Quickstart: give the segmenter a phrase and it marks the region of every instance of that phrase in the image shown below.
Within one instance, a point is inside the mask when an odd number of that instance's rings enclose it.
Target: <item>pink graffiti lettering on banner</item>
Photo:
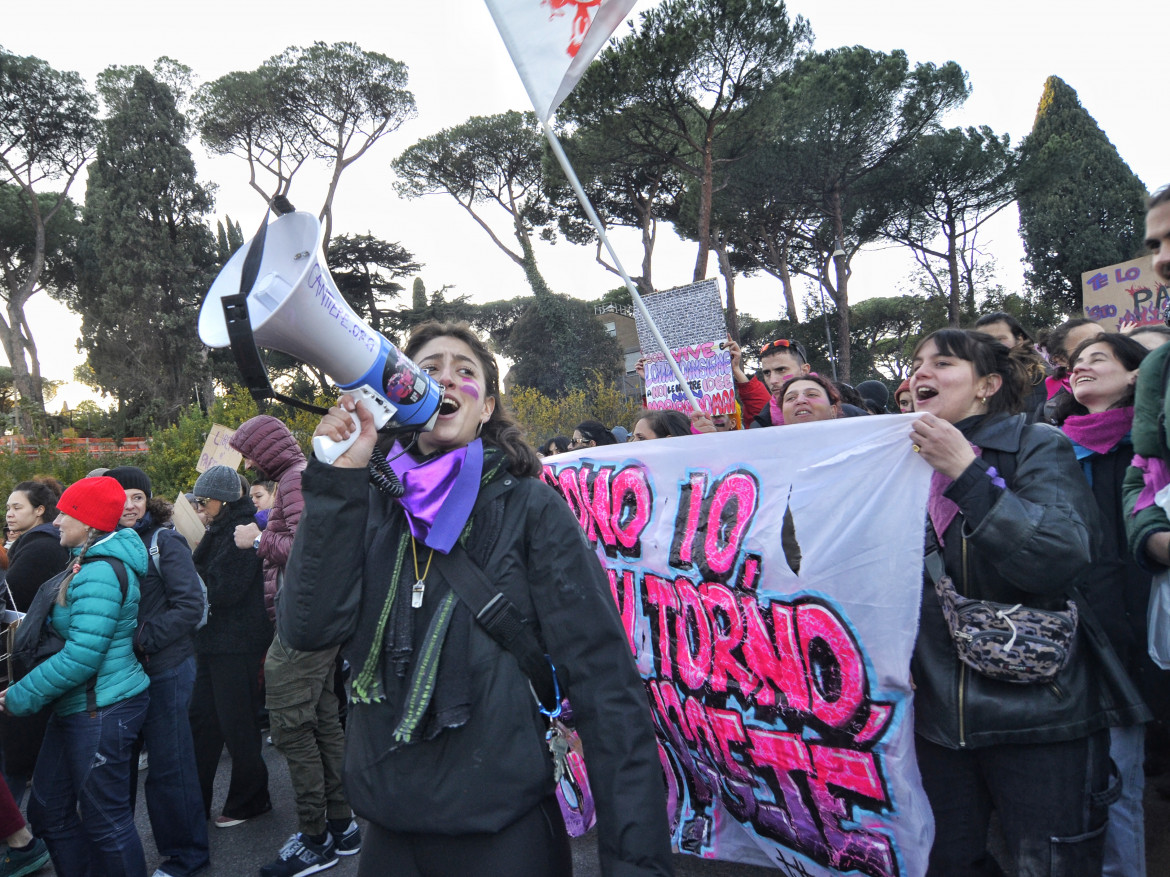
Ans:
[[[747,548],[760,501],[759,478],[747,468],[732,468],[715,478],[705,470],[691,470],[678,482],[676,502],[656,508],[648,473],[639,465],[614,466],[581,459],[555,471],[549,466],[541,477],[561,492],[599,553],[631,647],[650,641],[646,685],[665,769],[671,820],[683,849],[710,854],[717,802],[758,834],[826,868],[878,877],[901,875],[897,851],[889,833],[877,827],[894,813],[879,754],[894,725],[897,705],[871,692],[866,656],[849,621],[832,601],[806,592],[768,599],[763,556]],[[642,555],[642,540],[657,511],[666,510],[670,544],[653,547],[670,569],[654,569]]]
[[[543,479],[561,493],[576,516],[589,542],[600,545],[608,556],[622,556],[636,559],[641,556],[641,535],[650,521],[653,497],[646,471],[636,465],[630,465],[618,470],[613,466],[595,467],[592,463],[584,462],[567,467],[554,474],[549,466],[544,467]]]

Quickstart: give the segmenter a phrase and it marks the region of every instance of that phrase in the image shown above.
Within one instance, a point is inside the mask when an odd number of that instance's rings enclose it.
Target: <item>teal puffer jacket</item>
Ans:
[[[82,712],[86,707],[86,685],[96,675],[95,695],[98,708],[108,706],[138,694],[147,688],[150,681],[133,652],[139,597],[139,577],[145,574],[149,558],[139,536],[131,529],[120,529],[91,546],[85,555],[88,562],[103,557],[117,557],[126,567],[128,586],[124,602],[115,569],[108,563],[87,562],[68,584],[65,606],[54,604],[49,621],[66,642],[63,649],[39,665],[7,691],[6,709],[14,715],[28,715],[50,704],[58,715],[64,716]]]

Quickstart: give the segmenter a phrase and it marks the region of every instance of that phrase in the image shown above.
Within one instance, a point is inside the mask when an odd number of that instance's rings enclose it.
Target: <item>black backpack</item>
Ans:
[[[65,641],[50,623],[50,614],[62,581],[70,570],[65,570],[42,584],[39,588],[15,633],[11,654],[14,681],[23,678],[36,666],[63,649]],[[127,598],[128,580],[124,564],[118,558],[103,556],[83,559],[83,565],[93,562],[106,562],[113,568],[120,586],[122,603]],[[87,703],[90,713],[97,709],[94,691],[96,684],[96,674],[87,685]]]

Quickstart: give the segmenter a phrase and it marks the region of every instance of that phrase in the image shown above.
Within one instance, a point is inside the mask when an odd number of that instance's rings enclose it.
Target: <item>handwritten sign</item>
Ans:
[[[182,492],[181,492],[175,499],[173,509],[173,522],[177,531],[183,535],[193,552],[205,534],[205,526]]]
[[[731,371],[730,354],[725,350],[726,324],[717,282],[713,279],[657,292],[644,297],[645,304],[697,401],[708,415],[733,413],[735,404],[735,386]],[[671,409],[690,412],[690,405],[665,356],[654,340],[649,327],[639,311],[635,311],[635,318],[640,347],[647,361],[645,374],[647,405],[652,410]]]
[[[213,424],[195,469],[201,473],[217,465],[224,465],[234,469],[238,468],[243,458],[241,454],[230,447],[229,443],[235,431],[219,424]]]
[[[706,414],[732,414],[735,407],[735,386],[731,368],[730,354],[726,349],[725,337],[721,336],[714,340],[672,349],[671,354],[677,362],[693,394]],[[662,351],[656,351],[646,357],[645,374],[647,406],[651,410],[672,409],[690,413],[691,407]]]
[[[1170,303],[1170,291],[1155,274],[1150,257],[1144,257],[1082,274],[1082,291],[1085,317],[1095,321],[1109,332],[1124,331],[1141,325],[1162,324],[1165,318],[1163,312]]]

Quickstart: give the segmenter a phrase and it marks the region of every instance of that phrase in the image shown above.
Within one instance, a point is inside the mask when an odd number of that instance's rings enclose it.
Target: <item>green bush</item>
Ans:
[[[181,492],[189,492],[198,476],[196,465],[212,425],[217,423],[233,429],[259,412],[257,404],[243,388],[233,387],[226,396],[217,397],[207,414],[195,404],[184,410],[175,425],[158,431],[151,436],[149,453],[131,455],[105,454],[96,456],[62,452],[60,443],[51,439],[44,443],[38,456],[33,457],[11,452],[0,447],[0,488],[40,475],[51,476],[67,486],[96,468],[132,465],[140,467],[151,477],[154,493],[172,499]],[[266,412],[285,421],[306,453],[320,415],[273,405]],[[333,399],[321,396],[313,401],[324,408],[333,403]]]

